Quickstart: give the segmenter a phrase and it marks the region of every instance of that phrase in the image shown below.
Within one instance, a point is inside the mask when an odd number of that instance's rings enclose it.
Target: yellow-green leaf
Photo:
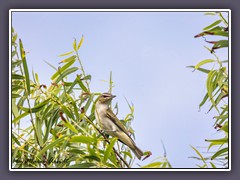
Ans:
[[[78,44],[77,50],[79,50],[82,45],[82,44],[84,40],[84,36],[82,34],[82,37],[79,43]]]
[[[60,57],[69,55],[73,53],[75,51],[72,51],[59,55]]]
[[[114,138],[110,141],[110,145],[109,143],[104,154],[104,157],[103,162],[105,163],[110,155],[111,152],[113,152],[113,148],[115,143],[118,139],[119,138]]]
[[[20,48],[20,52],[23,64],[23,66],[25,77],[25,81],[27,89],[28,96],[30,93],[30,82],[28,68],[26,58],[25,51],[23,47],[23,45],[21,39],[19,39]]]

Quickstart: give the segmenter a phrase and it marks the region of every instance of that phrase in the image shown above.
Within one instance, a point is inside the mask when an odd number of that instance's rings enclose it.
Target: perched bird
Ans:
[[[139,160],[140,160],[143,155],[143,152],[138,148],[133,140],[128,133],[127,129],[125,127],[116,116],[110,108],[109,106],[112,100],[116,96],[109,93],[103,93],[99,98],[97,102],[96,101],[95,111],[95,115],[97,122],[101,128],[105,133],[114,137],[117,137],[119,141],[120,141],[126,145],[132,150]]]

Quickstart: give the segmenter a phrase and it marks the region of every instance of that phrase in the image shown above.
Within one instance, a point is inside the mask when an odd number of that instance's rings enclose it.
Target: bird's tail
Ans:
[[[141,160],[141,158],[143,155],[143,153],[141,149],[139,149],[134,143],[134,147],[132,148],[131,149],[135,155],[136,155],[139,160]]]

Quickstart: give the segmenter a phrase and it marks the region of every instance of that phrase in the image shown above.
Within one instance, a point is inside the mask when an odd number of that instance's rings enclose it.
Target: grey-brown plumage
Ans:
[[[95,115],[97,122],[103,131],[108,134],[114,137],[116,137],[123,143],[129,147],[134,153],[137,157],[139,160],[143,156],[143,152],[138,148],[133,140],[128,133],[127,129],[125,127],[116,116],[109,107],[109,105],[112,100],[115,96],[109,93],[103,93],[99,98],[99,99],[96,104],[95,111]]]

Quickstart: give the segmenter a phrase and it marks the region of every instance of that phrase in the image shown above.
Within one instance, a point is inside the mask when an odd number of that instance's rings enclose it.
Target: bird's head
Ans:
[[[116,97],[117,96],[110,94],[112,93],[104,93],[100,95],[98,102],[102,104],[109,104],[112,100],[115,96]]]

